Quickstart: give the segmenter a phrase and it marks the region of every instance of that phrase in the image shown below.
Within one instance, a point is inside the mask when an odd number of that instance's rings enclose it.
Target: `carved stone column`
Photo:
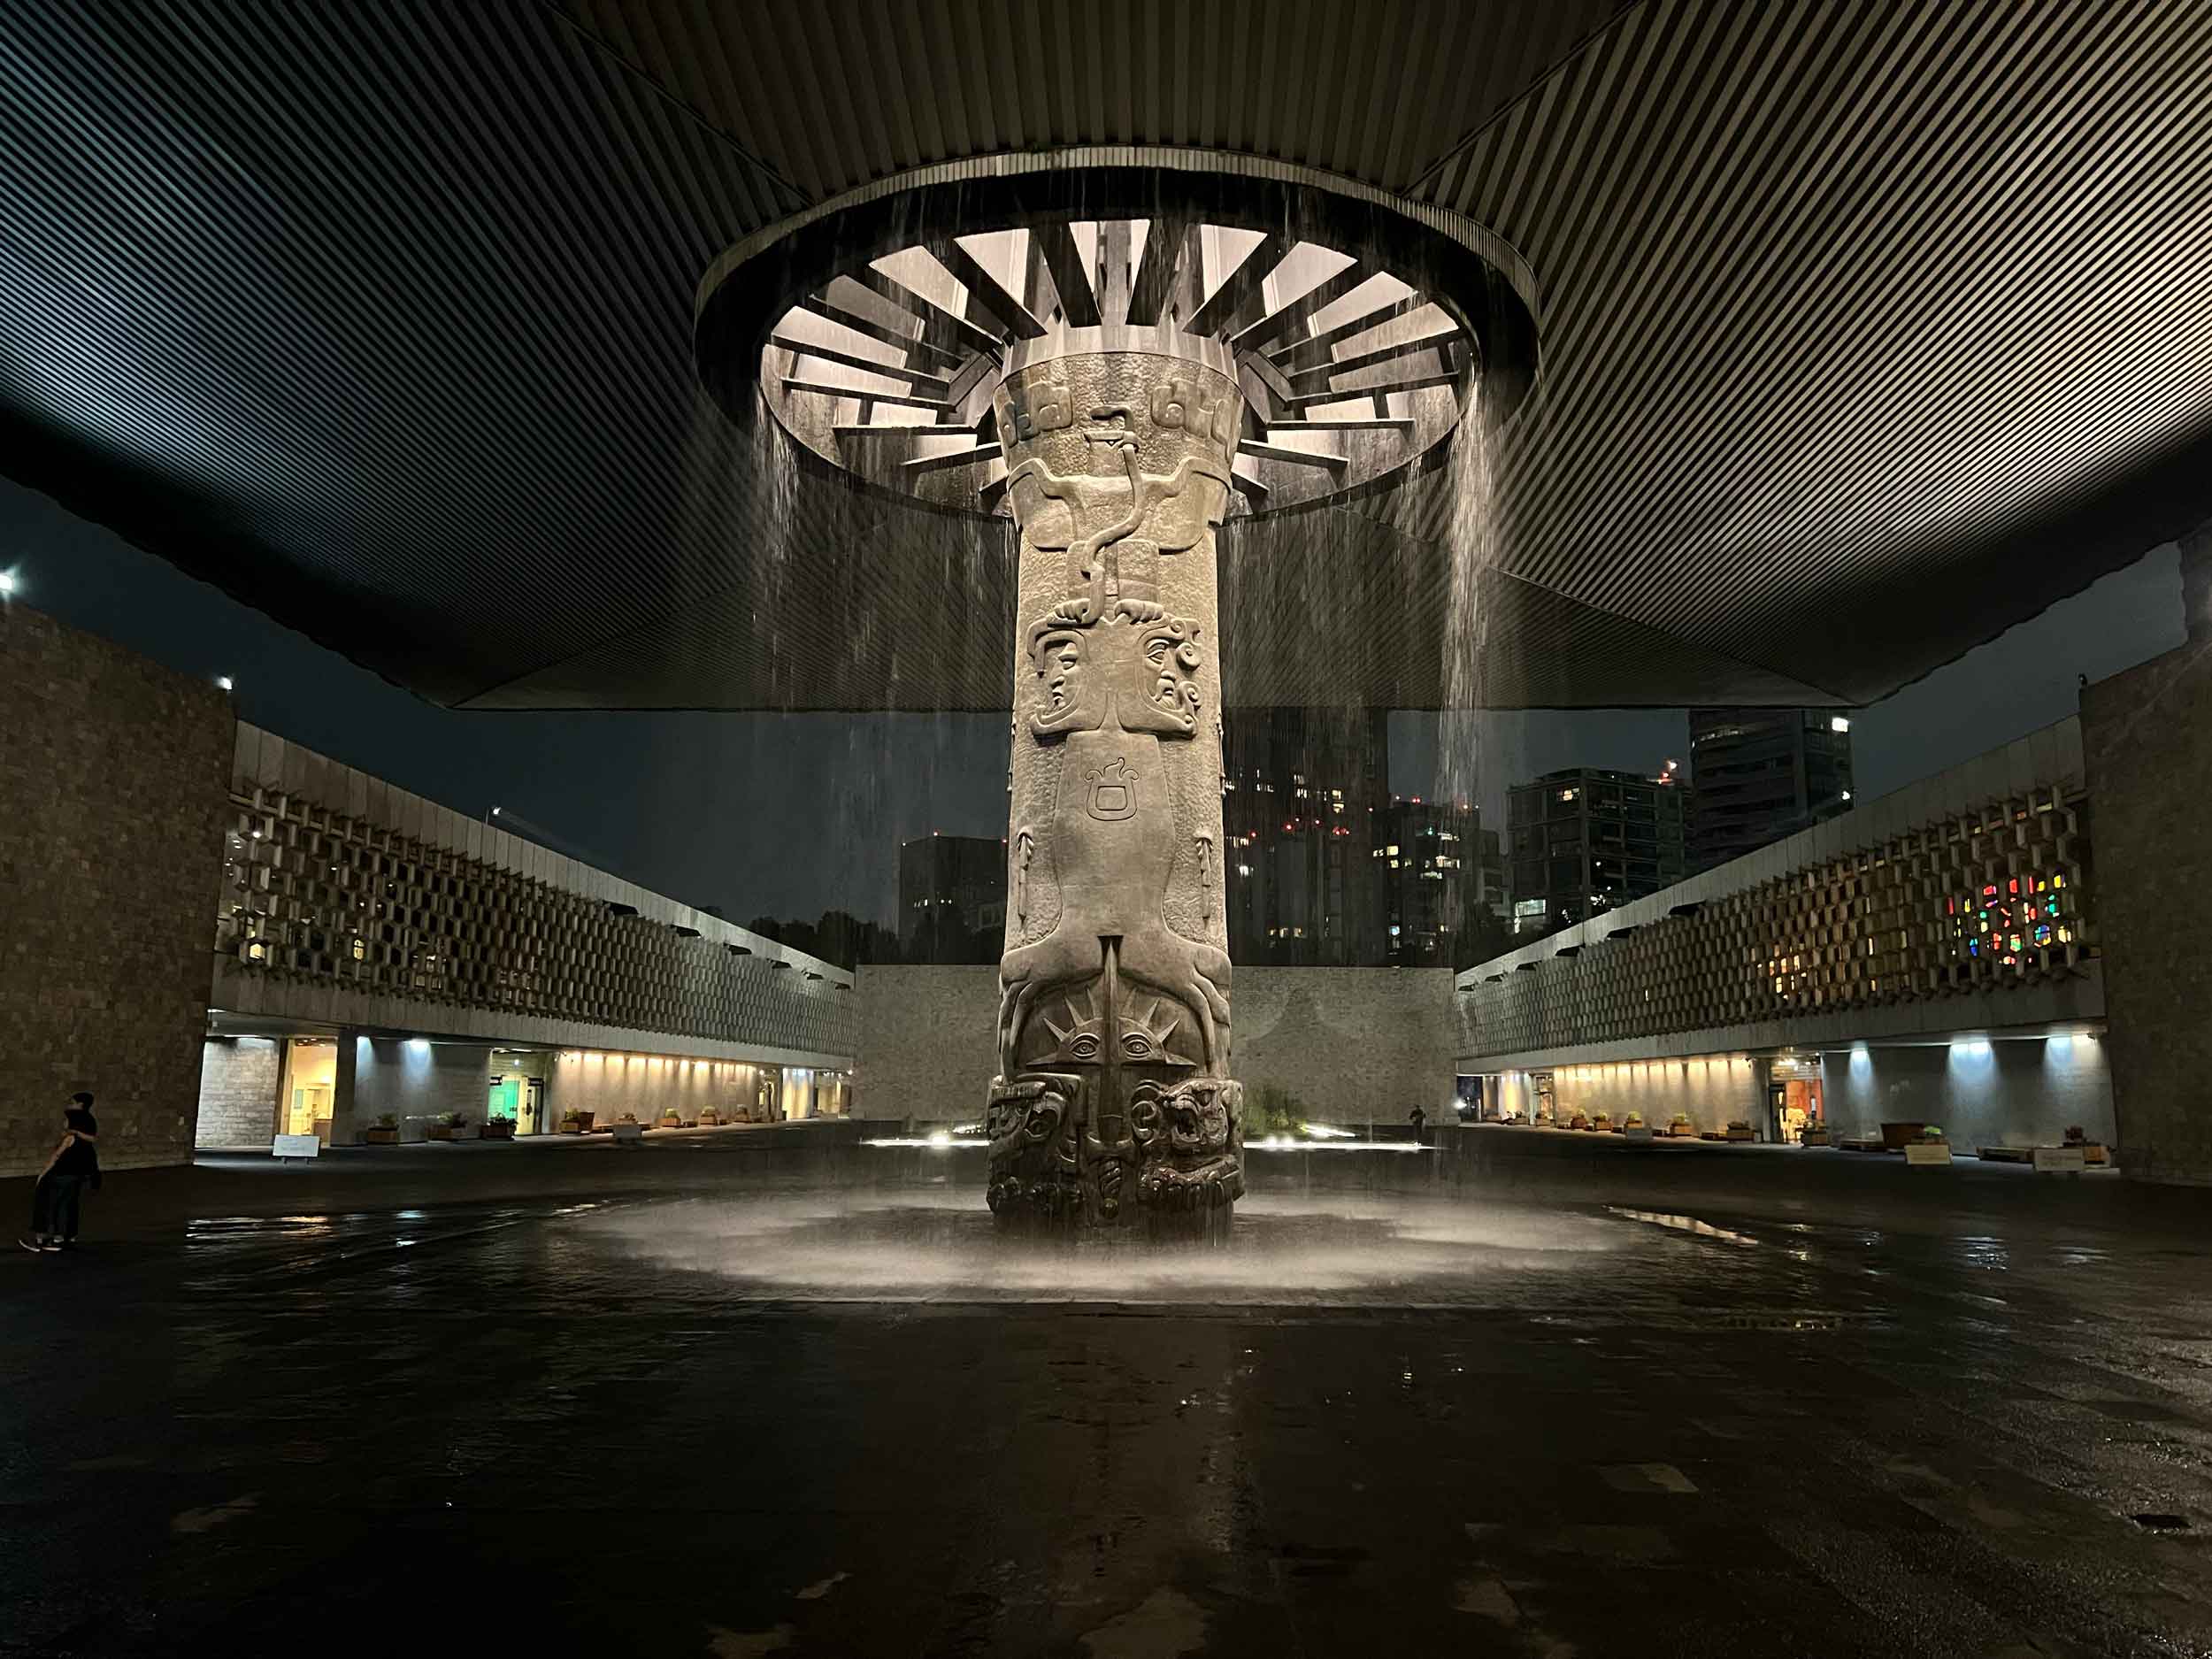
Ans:
[[[987,1107],[992,1210],[1097,1225],[1226,1209],[1241,1192],[1240,1087],[1230,1079],[1230,977],[1222,864],[1220,669],[1214,530],[1226,510],[1242,404],[1227,354],[1210,342],[1145,331],[1092,328],[1018,349],[994,399],[1011,504],[1021,530],[1010,790],[1009,898],[998,1032],[999,1069]]]

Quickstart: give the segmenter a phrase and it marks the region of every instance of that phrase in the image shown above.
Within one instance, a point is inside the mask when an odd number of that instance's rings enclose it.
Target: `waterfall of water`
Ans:
[[[1439,795],[1443,800],[1472,809],[1480,806],[1488,618],[1485,588],[1495,553],[1490,428],[1479,380],[1449,450],[1445,480],[1451,495],[1448,526],[1447,609],[1444,626],[1438,765]]]

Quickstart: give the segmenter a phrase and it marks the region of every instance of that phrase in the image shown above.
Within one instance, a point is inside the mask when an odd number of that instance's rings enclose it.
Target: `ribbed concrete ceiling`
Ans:
[[[408,686],[472,706],[1004,707],[1010,619],[1002,534],[897,511],[805,472],[757,495],[751,451],[694,388],[691,307],[701,273],[732,242],[807,205],[890,173],[983,153],[1113,142],[1243,150],[1324,169],[1480,220],[1526,257],[1540,301],[1542,375],[1495,453],[1498,568],[1482,582],[1492,701],[1563,703],[1870,701],[2212,512],[2212,8],[2200,4],[1402,4],[1037,5],[1009,1],[265,5],[255,0],[0,0],[0,467]],[[1435,474],[1387,501],[1231,529],[1223,547],[1232,701],[1425,706],[1442,696],[1449,480]]]

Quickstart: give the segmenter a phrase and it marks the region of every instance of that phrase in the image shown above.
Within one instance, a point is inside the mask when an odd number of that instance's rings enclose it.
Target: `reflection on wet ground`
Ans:
[[[2212,1276],[2180,1210],[2157,1226],[2119,1189],[1901,1185],[1877,1172],[1781,1186],[1752,1160],[1637,1165],[1633,1181],[1581,1169],[1412,1191],[1286,1180],[1247,1201],[1227,1238],[1204,1248],[1000,1238],[958,1164],[795,1168],[672,1151],[618,1157],[409,1158],[292,1181],[216,1171],[115,1188],[96,1248],[77,1260],[22,1257],[5,1285],[11,1428],[0,1465],[11,1549],[0,1555],[0,1653],[176,1654],[283,1650],[801,1655],[1491,1653],[1538,1655],[2188,1655],[2212,1650]]]

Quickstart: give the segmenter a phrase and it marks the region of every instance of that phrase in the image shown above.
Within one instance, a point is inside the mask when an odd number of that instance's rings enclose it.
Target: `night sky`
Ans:
[[[718,905],[740,923],[760,914],[810,919],[833,906],[888,923],[895,912],[895,845],[926,833],[1004,835],[1004,717],[592,713],[459,713],[432,706],[10,480],[0,479],[0,567],[16,570],[20,601],[188,673],[232,676],[241,718],[474,816],[495,806],[553,846],[687,902]],[[1856,794],[1862,802],[2076,711],[2077,675],[2099,679],[2183,642],[2177,556],[2170,544],[1855,717]],[[1687,760],[1686,717],[1680,710],[1541,712],[1488,717],[1481,773],[1488,821],[1500,825],[1506,785],[1556,767],[1582,764],[1651,771],[1670,756]],[[1393,716],[1393,788],[1411,795],[1431,790],[1435,749],[1433,715]]]

